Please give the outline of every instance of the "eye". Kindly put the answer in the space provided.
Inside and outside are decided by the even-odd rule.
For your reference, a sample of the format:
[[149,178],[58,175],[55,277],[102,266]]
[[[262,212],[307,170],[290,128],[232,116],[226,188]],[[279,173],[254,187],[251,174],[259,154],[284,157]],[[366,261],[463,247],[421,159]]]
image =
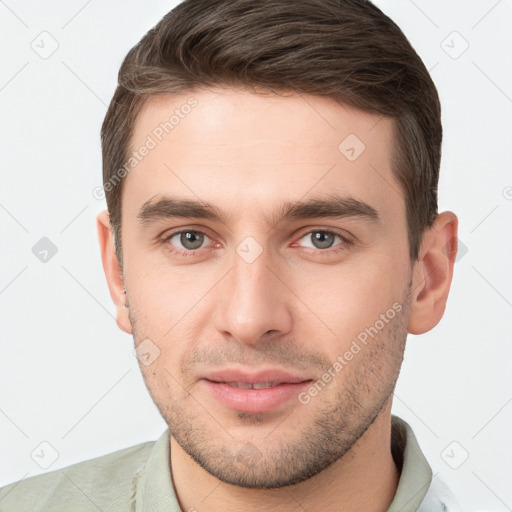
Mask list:
[[171,235],[167,238],[168,242],[175,247],[180,250],[193,251],[201,248],[204,242],[210,240],[208,236],[201,232],[197,231],[189,230],[178,232]]
[[328,249],[342,244],[346,242],[341,236],[331,231],[321,230],[316,230],[310,232],[303,236],[300,240],[303,246],[315,249]]

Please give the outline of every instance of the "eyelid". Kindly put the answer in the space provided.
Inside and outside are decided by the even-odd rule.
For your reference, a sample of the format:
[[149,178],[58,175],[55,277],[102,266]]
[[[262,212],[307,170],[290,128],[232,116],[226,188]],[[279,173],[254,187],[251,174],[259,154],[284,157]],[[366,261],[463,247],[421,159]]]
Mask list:
[[196,232],[204,235],[211,239],[214,239],[209,233],[208,229],[204,227],[197,227],[191,226],[182,226],[165,230],[162,234],[157,237],[165,242],[175,235],[184,233],[189,232]]
[[206,229],[202,228],[190,227],[183,227],[176,228],[169,230],[165,231],[159,238],[163,244],[166,244],[168,250],[172,253],[179,255],[185,255],[190,256],[198,254],[204,249],[208,249],[208,246],[197,248],[199,249],[192,249],[180,248],[170,243],[170,239],[177,235],[189,232],[193,232],[198,233],[203,235],[210,240],[210,243],[215,241],[213,237],[209,235]]
[[[290,245],[296,246],[301,239],[305,236],[312,233],[317,232],[331,233],[340,237],[341,243],[329,248],[324,249],[301,247],[307,251],[312,251],[322,253],[332,252],[345,249],[349,246],[353,245],[355,241],[352,236],[343,230],[331,227],[309,227],[302,229],[307,229],[300,232],[300,234],[294,237],[294,242]],[[208,234],[208,230],[203,227],[199,228],[186,226],[167,231],[161,236],[162,243],[166,243],[172,247],[171,252],[183,255],[191,255],[199,253],[203,249],[208,249],[207,246],[196,249],[180,249],[169,243],[170,239],[176,235],[188,232],[194,232],[202,234],[212,242],[219,244],[214,238]]]
[[182,230],[171,233],[166,237],[167,241],[174,237],[185,233],[196,233],[202,235],[207,239],[212,240],[212,239],[208,234],[198,230],[189,229],[183,230]]
[[[314,228],[309,228],[305,231],[301,231],[300,234],[295,237],[295,242],[291,245],[295,244],[305,236],[309,234],[317,232],[330,233],[336,235],[340,237],[343,243],[337,245],[352,245],[355,241],[352,235],[343,230],[331,227],[312,227]],[[329,249],[324,249],[323,252],[327,251]],[[316,249],[321,251],[321,249]]]

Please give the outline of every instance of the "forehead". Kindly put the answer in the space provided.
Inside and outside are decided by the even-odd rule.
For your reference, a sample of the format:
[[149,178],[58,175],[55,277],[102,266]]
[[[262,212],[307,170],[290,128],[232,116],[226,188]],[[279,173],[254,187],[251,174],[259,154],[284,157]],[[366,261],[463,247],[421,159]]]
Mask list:
[[141,148],[149,147],[126,177],[125,190],[131,201],[141,204],[157,194],[168,192],[233,206],[238,202],[239,206],[257,205],[262,209],[280,200],[296,200],[312,192],[317,196],[323,192],[337,192],[365,198],[369,202],[402,202],[401,193],[392,171],[393,137],[393,121],[322,97],[287,93],[283,96],[271,93],[257,94],[243,90],[218,88],[197,90],[177,95],[163,94],[149,98],[137,118],[130,150],[141,153]]
[[132,142],[134,148],[144,141],[145,136],[151,135],[159,144],[188,138],[192,144],[193,139],[206,139],[213,144],[225,144],[227,137],[237,141],[237,145],[231,148],[234,153],[238,147],[248,148],[270,143],[293,147],[294,151],[316,147],[332,151],[333,156],[338,157],[340,152],[338,145],[350,129],[371,150],[385,150],[392,136],[393,121],[376,114],[367,112],[348,105],[339,103],[330,98],[294,93],[252,93],[244,90],[231,88],[210,88],[177,94],[161,94],[149,97],[137,117]]

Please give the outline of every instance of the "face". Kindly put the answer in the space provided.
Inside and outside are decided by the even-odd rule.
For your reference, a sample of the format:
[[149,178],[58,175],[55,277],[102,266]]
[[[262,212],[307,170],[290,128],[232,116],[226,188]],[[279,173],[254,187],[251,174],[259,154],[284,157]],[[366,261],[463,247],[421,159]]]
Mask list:
[[[401,366],[408,321],[411,274],[404,198],[392,172],[393,122],[316,96],[256,95],[236,89],[207,89],[177,96],[164,95],[150,100],[139,115],[132,143],[133,149],[152,146],[125,178],[122,200],[123,275],[129,312],[122,327],[133,333],[146,385],[174,437],[185,452],[208,472],[224,482],[247,487],[279,487],[303,481],[345,456],[389,402]],[[175,113],[172,128],[164,124]]]

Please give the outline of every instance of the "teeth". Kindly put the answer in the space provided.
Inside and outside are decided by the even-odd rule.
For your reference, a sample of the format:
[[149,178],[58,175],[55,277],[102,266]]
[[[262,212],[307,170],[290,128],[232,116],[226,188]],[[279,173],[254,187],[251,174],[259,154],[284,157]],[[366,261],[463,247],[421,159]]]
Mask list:
[[237,382],[233,381],[231,382],[227,382],[225,383],[233,387],[248,389],[262,389],[272,387],[276,385],[276,384],[272,382],[264,383],[254,383],[254,384],[242,382]]
[[225,383],[233,387],[248,389],[252,388],[252,386],[250,383],[238,382],[234,381]]
[[253,389],[260,389],[272,387],[275,385],[272,383],[254,383],[252,386]]

